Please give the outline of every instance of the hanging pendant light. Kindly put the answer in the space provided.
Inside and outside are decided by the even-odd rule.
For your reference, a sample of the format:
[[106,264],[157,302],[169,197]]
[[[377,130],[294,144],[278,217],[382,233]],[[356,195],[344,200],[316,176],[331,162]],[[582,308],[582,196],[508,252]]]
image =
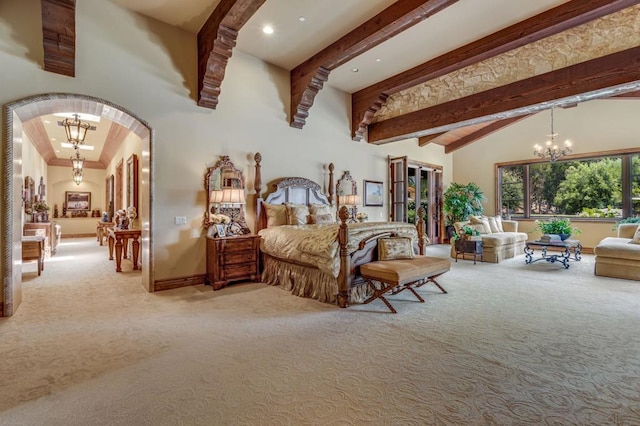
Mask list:
[[83,144],[86,137],[87,131],[91,129],[92,126],[87,122],[80,121],[79,114],[73,114],[73,119],[67,118],[61,122],[65,129],[67,140],[70,143],[76,148],[80,145]]
[[543,158],[549,159],[550,162],[554,162],[562,156],[572,153],[573,149],[571,141],[567,139],[564,143],[564,147],[560,148],[557,144],[555,140],[557,133],[554,133],[554,106],[551,109],[551,134],[546,136],[549,137],[544,146],[537,144],[534,147],[534,155]]

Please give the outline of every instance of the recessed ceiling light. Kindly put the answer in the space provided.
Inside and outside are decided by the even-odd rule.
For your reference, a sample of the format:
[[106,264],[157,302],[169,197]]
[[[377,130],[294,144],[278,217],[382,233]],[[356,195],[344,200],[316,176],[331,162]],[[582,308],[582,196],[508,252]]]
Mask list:
[[376,58],[375,62],[376,61],[377,62],[381,62],[381,59],[380,58]]
[[56,153],[59,153],[61,151],[59,150],[55,150]]
[[52,122],[49,120],[44,120],[45,125],[46,124],[50,124]]
[[306,21],[306,18],[303,16],[301,16],[298,18],[300,22],[302,22]]
[[351,69],[352,72],[358,72],[359,70],[359,69],[354,67],[354,68]]
[[273,27],[267,25],[263,27],[262,31],[266,34],[273,34],[274,32],[274,31]]
[[[92,152],[95,148],[96,147],[89,145],[81,144],[77,146],[79,147],[77,148],[84,150],[92,150]],[[69,143],[64,143],[64,142],[60,144],[62,148],[74,148],[75,150],[75,146]]]
[[51,138],[51,141],[55,141],[58,139],[54,138]]

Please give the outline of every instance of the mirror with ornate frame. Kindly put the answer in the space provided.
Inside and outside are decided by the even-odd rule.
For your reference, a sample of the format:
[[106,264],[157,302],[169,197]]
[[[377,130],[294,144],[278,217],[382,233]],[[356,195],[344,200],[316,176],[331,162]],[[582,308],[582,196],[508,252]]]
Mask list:
[[337,211],[339,212],[341,206],[344,205],[350,209],[351,215],[349,222],[356,222],[357,207],[356,206],[361,202],[357,193],[357,183],[351,176],[349,171],[345,171],[340,179],[338,179],[336,184],[337,206]]
[[204,185],[207,196],[207,207],[204,215],[203,228],[213,234],[217,234],[217,227],[212,225],[220,225],[220,215],[229,217],[230,223],[225,224],[225,235],[239,235],[251,233],[246,223],[244,211],[245,197],[245,181],[243,173],[234,166],[227,156],[221,156],[214,166],[207,168],[204,178]]

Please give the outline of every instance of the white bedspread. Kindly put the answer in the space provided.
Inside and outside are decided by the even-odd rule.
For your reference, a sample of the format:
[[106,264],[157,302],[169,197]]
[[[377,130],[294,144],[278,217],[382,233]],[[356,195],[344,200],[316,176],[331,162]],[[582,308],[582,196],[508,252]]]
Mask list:
[[[323,225],[288,225],[269,228],[258,231],[261,238],[261,250],[265,253],[277,258],[293,261],[315,267],[328,274],[337,277],[340,269],[339,246],[337,240],[339,225],[335,224],[325,224]],[[349,224],[348,229],[349,240],[348,245],[349,255],[357,250],[360,241],[384,231],[392,231],[401,236],[408,236],[417,244],[417,231],[414,225],[400,222],[365,222]]]

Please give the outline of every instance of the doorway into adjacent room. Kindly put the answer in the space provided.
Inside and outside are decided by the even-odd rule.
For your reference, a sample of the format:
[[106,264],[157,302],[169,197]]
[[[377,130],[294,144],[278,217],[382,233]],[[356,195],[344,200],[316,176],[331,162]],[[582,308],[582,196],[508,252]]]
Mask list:
[[[2,186],[4,190],[0,222],[0,227],[2,235],[0,267],[4,279],[3,283],[0,316],[12,316],[18,308],[22,299],[22,242],[24,214],[23,173],[23,143],[28,143],[31,138],[25,137],[24,126],[35,122],[39,124],[41,117],[57,113],[70,112],[90,114],[101,117],[113,123],[120,132],[133,135],[141,144],[141,158],[139,172],[139,208],[137,212],[138,224],[142,234],[140,249],[142,272],[140,276],[141,285],[149,292],[153,292],[152,241],[153,232],[151,224],[153,191],[151,177],[153,158],[153,133],[148,124],[124,108],[105,100],[83,95],[58,93],[34,96],[20,100],[4,106],[6,124],[3,138]],[[40,155],[45,163],[48,168],[47,157]],[[45,132],[40,140],[47,139]],[[42,274],[41,279],[46,279],[46,274]],[[99,181],[100,188],[103,181]]]

